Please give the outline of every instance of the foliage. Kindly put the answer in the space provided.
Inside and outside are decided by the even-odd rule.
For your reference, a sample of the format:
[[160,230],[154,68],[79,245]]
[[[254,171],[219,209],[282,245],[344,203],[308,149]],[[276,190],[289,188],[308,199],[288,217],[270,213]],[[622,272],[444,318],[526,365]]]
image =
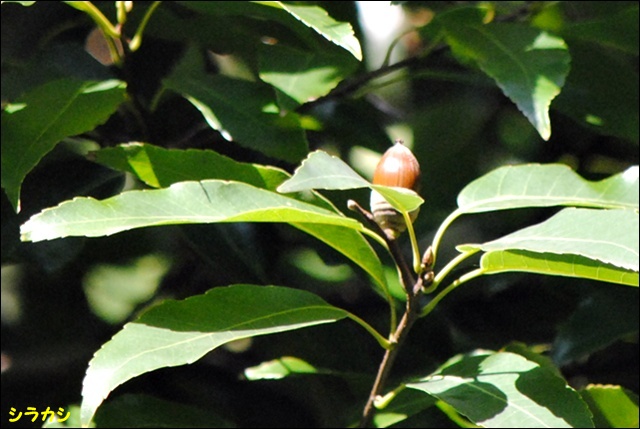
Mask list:
[[[3,28],[15,37],[3,44],[2,181],[3,191],[3,347],[11,361],[3,383],[3,408],[65,406],[75,413],[68,425],[122,426],[437,427],[619,427],[637,424],[638,240],[638,3],[526,2],[411,2],[389,6],[414,20],[411,28],[387,44],[384,63],[366,68],[374,40],[363,33],[354,3],[222,2],[2,2]],[[372,184],[368,179],[381,153],[394,138],[405,139],[422,165],[421,192]],[[387,237],[360,203],[378,191],[405,220],[419,207],[421,215],[398,240]],[[39,369],[20,370],[25,354],[42,356],[42,379],[30,390]],[[404,49],[405,58],[392,63],[392,52]]]

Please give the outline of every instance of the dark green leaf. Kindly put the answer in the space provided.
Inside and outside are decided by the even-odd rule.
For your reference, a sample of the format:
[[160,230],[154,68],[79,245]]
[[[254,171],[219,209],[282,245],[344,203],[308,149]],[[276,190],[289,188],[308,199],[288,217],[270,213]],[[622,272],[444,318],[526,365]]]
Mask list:
[[232,140],[245,147],[259,151],[269,156],[291,162],[297,162],[307,154],[307,141],[297,113],[288,112],[285,116],[278,113],[274,91],[265,83],[230,78],[226,76],[205,74],[198,53],[195,49],[189,49],[180,64],[178,64],[171,75],[163,81],[166,88],[176,91],[189,100],[203,115],[209,125],[222,133],[225,138]]
[[273,190],[289,176],[285,171],[274,167],[239,162],[210,150],[199,150],[193,149],[185,150],[165,149],[153,145],[140,143],[130,143],[100,150],[95,153],[95,160],[102,164],[118,170],[131,172],[148,185],[156,188],[169,186],[177,182],[193,180],[217,179],[241,181],[256,187]]
[[93,129],[98,125],[104,123],[124,100],[125,92],[124,83],[114,80],[99,82],[90,82],[64,79],[51,82],[34,89],[17,102],[16,108],[2,112],[2,186],[16,210],[20,209],[20,188],[25,177],[56,144],[66,137],[73,136]]
[[96,410],[107,396],[119,385],[137,376],[160,368],[176,366],[192,363],[219,346],[234,340],[298,329],[319,324],[333,322],[347,317],[348,312],[329,305],[317,296],[305,291],[273,286],[236,285],[216,288],[203,295],[195,296],[182,301],[169,300],[150,309],[134,322],[128,324],[99,350],[92,359],[83,383],[81,418],[84,425],[89,424]]

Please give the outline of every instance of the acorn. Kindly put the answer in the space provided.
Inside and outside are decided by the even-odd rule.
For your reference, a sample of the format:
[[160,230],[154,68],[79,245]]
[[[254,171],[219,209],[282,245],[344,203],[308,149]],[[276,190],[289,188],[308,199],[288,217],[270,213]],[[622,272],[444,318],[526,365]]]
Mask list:
[[[395,144],[384,153],[376,168],[373,179],[373,184],[405,188],[417,191],[420,181],[420,165],[410,149],[405,146],[401,140],[396,140]],[[372,190],[370,202],[371,211],[376,222],[390,239],[396,239],[406,228],[404,217],[397,211],[377,192]],[[413,222],[417,216],[419,209],[410,212],[410,217]]]

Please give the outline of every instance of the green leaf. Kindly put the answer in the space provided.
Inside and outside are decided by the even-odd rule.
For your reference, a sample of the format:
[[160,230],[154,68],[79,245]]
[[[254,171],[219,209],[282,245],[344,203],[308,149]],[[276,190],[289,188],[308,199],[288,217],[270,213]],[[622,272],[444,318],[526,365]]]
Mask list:
[[181,94],[191,102],[203,115],[209,125],[222,133],[225,138],[232,140],[245,147],[259,151],[269,156],[291,162],[298,162],[308,151],[306,138],[298,116],[291,112],[281,116],[277,111],[276,102],[272,88],[263,83],[236,79],[221,75],[210,75],[204,74],[203,68],[198,68],[198,52],[191,48],[171,75],[163,81],[165,87]]
[[463,213],[477,213],[498,210],[531,207],[544,207],[568,205],[584,207],[638,209],[639,188],[638,167],[634,166],[621,173],[597,182],[592,182],[582,178],[565,165],[553,164],[542,165],[538,164],[521,165],[500,167],[473,181],[462,190],[458,196],[458,208]]
[[273,190],[290,175],[275,167],[239,162],[210,150],[201,150],[191,149],[185,150],[167,149],[144,143],[129,143],[96,151],[94,154],[96,162],[121,171],[127,171],[135,175],[148,185],[156,188],[169,186],[177,182],[193,180],[217,179],[241,181],[256,187]]
[[354,33],[350,23],[336,21],[323,9],[317,6],[311,6],[271,1],[258,2],[256,3],[284,9],[292,16],[331,42],[345,49],[361,62],[362,54],[360,44]]
[[242,183],[216,180],[208,180],[200,182],[179,182],[165,189],[153,190],[130,191],[102,201],[91,198],[76,198],[35,215],[21,227],[22,239],[26,241],[39,241],[70,236],[87,236],[92,237],[110,235],[130,229],[157,225],[226,222],[266,222],[315,223],[344,226],[360,231],[364,228],[359,222],[322,208]]
[[475,423],[484,427],[498,428],[527,427],[537,428],[546,427],[593,427],[588,409],[578,394],[553,372],[517,354],[502,352],[460,356],[454,357],[442,366],[436,373],[412,383],[408,383],[407,387],[419,390],[435,397],[448,404]]
[[374,185],[363,178],[343,161],[322,151],[314,151],[302,163],[291,178],[283,183],[276,189],[280,192],[285,193],[314,189],[341,190],[363,188],[367,187],[377,191],[395,208],[399,210],[412,211],[419,207],[424,201],[413,191],[402,188]]
[[94,237],[108,235],[136,228],[161,225],[180,224],[195,224],[225,222],[273,222],[288,223],[328,244],[352,260],[370,275],[380,287],[386,285],[380,260],[367,241],[360,233],[364,228],[361,223],[329,209],[242,183],[217,180],[208,180],[200,182],[179,182],[165,189],[126,192],[102,201],[91,198],[76,198],[32,216],[21,228],[22,241],[39,241],[72,236],[83,236]]
[[434,25],[441,30],[447,42],[458,56],[475,62],[488,75],[494,79],[505,95],[511,99],[535,127],[542,138],[547,141],[552,133],[548,111],[551,101],[559,94],[569,70],[570,56],[563,40],[559,38],[524,24],[514,24],[496,23],[484,24],[480,15],[474,12],[474,19],[470,19],[468,10],[440,14],[434,21]]
[[345,57],[341,52],[333,52],[325,49],[312,51],[304,50],[277,44],[275,45],[260,45],[259,50],[259,75],[262,80],[272,85],[300,104],[316,99],[329,93],[337,84],[354,71],[358,63],[350,57]]
[[25,177],[49,151],[53,149],[62,139],[88,131],[105,122],[124,100],[126,87],[122,81],[113,80],[98,82],[63,79],[50,82],[32,90],[19,100],[20,108],[2,113],[1,137],[2,185],[15,210],[20,211],[20,188]]
[[632,392],[625,389],[619,386],[605,385],[590,385],[580,391],[581,395],[591,410],[596,427],[603,428],[629,428],[638,427],[639,419],[638,396]]
[[[602,210],[571,208],[566,208],[542,223],[529,227],[487,243],[475,245],[464,245],[459,247],[466,250],[477,249],[487,252],[520,250],[539,253],[551,253],[559,255],[576,255],[638,273],[639,267],[639,247],[638,243],[639,217],[637,212],[629,210]],[[571,257],[564,259],[570,269],[563,274],[571,275]]]
[[317,296],[305,291],[273,286],[236,285],[216,288],[204,294],[181,301],[169,300],[150,309],[134,322],[129,323],[97,352],[91,361],[83,383],[81,418],[84,425],[89,424],[96,410],[107,396],[119,385],[137,376],[160,368],[176,366],[192,363],[216,348],[233,340],[293,330],[339,320],[348,316],[347,312],[328,304]]
[[508,272],[525,272],[539,274],[584,278],[607,282],[633,286],[638,286],[638,274],[621,268],[576,255],[561,255],[550,253],[540,253],[518,250],[504,250],[502,251],[491,251],[484,254],[481,259],[480,263],[483,274],[498,274]]

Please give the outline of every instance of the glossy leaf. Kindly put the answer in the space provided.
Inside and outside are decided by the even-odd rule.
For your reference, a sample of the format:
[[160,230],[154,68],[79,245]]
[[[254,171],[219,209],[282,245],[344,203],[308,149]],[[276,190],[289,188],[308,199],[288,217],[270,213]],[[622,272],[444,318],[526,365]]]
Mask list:
[[443,365],[436,373],[415,382],[408,383],[406,387],[419,390],[435,397],[448,404],[475,423],[483,427],[499,428],[526,427],[536,428],[547,427],[593,427],[588,409],[578,394],[553,372],[517,354],[501,352],[460,356],[453,358]]
[[120,171],[127,171],[135,175],[146,184],[155,188],[166,187],[178,182],[194,180],[217,179],[241,181],[256,187],[273,190],[289,176],[285,171],[274,167],[238,162],[214,151],[190,149],[186,150],[167,149],[145,143],[131,143],[103,149],[94,153],[95,161]]
[[[579,256],[638,273],[639,246],[638,242],[639,224],[638,212],[628,210],[601,210],[574,208],[566,208],[544,222],[518,231],[493,241],[484,244],[459,246],[464,249],[478,249],[486,252],[522,250],[530,252]],[[572,262],[569,257],[566,262]],[[569,269],[566,274],[572,274]]]
[[368,187],[377,191],[384,196],[387,201],[398,210],[412,211],[420,206],[424,202],[415,192],[402,188],[374,185],[363,178],[343,161],[322,151],[314,151],[302,163],[291,178],[280,185],[277,190],[284,193],[315,189],[336,190],[342,190],[362,188]]
[[434,21],[455,53],[463,59],[474,61],[488,75],[494,79],[505,95],[511,99],[535,127],[542,138],[547,141],[552,133],[548,111],[552,100],[559,94],[569,70],[570,55],[563,40],[550,34],[523,24],[484,23],[481,14],[476,11],[461,10],[440,15]]
[[99,350],[92,359],[83,383],[81,419],[86,426],[91,420],[96,410],[107,396],[119,385],[137,376],[160,368],[176,366],[192,363],[216,348],[233,340],[288,331],[339,320],[348,316],[347,312],[328,304],[316,295],[301,290],[272,286],[237,285],[215,288],[205,294],[178,301],[169,300],[152,308],[135,321],[128,324]]
[[125,84],[115,80],[98,82],[64,79],[47,83],[32,90],[17,101],[14,109],[9,109],[2,113],[2,185],[15,210],[20,211],[20,188],[25,177],[51,149],[64,138],[92,130],[98,125],[104,123],[124,100],[125,94]]
[[71,236],[86,236],[93,237],[113,234],[135,228],[159,225],[197,223],[230,222],[266,222],[317,223],[346,226],[360,231],[363,227],[354,220],[319,207],[241,183],[216,180],[208,180],[200,182],[180,182],[164,189],[126,192],[102,201],[91,198],[76,198],[44,211],[32,217],[21,229],[23,241],[38,241]]
[[541,165],[536,163],[501,167],[490,172],[467,185],[458,196],[458,208],[463,213],[477,213],[498,210],[531,207],[544,207],[568,205],[585,207],[638,209],[639,186],[637,165],[624,172],[597,182],[593,182],[583,179],[567,166],[556,164]]
[[605,428],[629,428],[638,427],[639,419],[638,395],[619,386],[607,385],[590,385],[580,391],[581,395],[591,410],[596,427]]

